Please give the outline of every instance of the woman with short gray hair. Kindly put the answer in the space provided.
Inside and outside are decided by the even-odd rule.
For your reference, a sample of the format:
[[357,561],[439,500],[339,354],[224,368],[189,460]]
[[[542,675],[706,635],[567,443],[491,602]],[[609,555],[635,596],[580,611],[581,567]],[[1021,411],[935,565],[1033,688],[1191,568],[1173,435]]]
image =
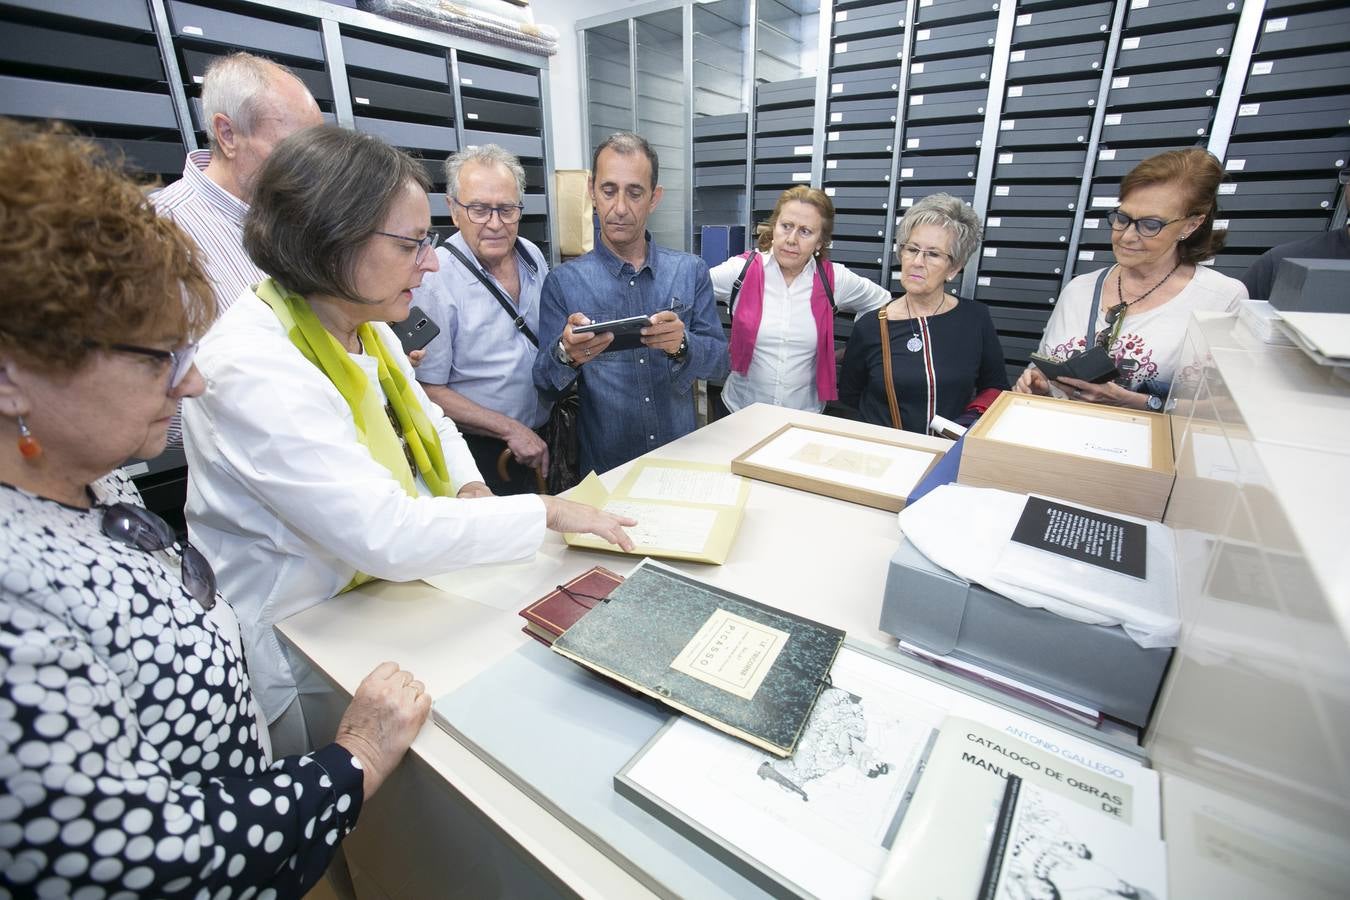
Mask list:
[[902,295],[877,312],[859,318],[850,337],[840,378],[839,400],[857,409],[864,420],[920,433],[949,433],[946,422],[971,425],[1001,391],[1009,387],[1001,348],[991,316],[983,302],[959,298],[946,288],[949,281],[956,278],[980,245],[981,221],[969,205],[941,192],[921,199],[906,212],[898,227],[896,246]]
[[555,497],[494,497],[484,484],[459,431],[421,389],[388,322],[404,320],[424,274],[438,270],[424,171],[417,161],[373,136],[323,125],[299,133],[280,143],[261,169],[244,229],[244,245],[257,266],[271,276],[242,295],[205,337],[196,361],[208,383],[203,396],[183,405],[183,419],[189,467],[187,516],[193,539],[217,571],[221,588],[237,604],[259,703],[282,753],[304,748],[308,740],[296,692],[297,677],[272,628],[274,623],[371,579],[410,581],[468,565],[517,559],[535,552],[546,529],[592,532],[628,550],[633,546],[621,527],[634,522]]

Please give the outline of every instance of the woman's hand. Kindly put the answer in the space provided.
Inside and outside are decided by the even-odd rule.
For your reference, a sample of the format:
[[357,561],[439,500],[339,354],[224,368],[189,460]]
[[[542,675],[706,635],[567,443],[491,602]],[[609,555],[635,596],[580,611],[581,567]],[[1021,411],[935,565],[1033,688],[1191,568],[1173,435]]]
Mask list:
[[1124,388],[1114,382],[1097,384],[1065,376],[1056,379],[1070,399],[1088,402],[1142,410],[1146,408],[1147,395]]
[[1014,392],[1026,394],[1047,395],[1051,392],[1049,383],[1044,374],[1034,366],[1028,366],[1019,378],[1013,388]]
[[455,495],[460,499],[469,499],[495,496],[485,483],[478,481],[466,483]]
[[397,765],[427,718],[431,708],[431,700],[423,684],[393,662],[383,662],[362,681],[338,726],[335,742],[347,749],[360,762],[363,772],[364,799],[368,800]]
[[546,524],[549,529],[560,532],[581,532],[590,533],[618,546],[625,551],[631,551],[635,545],[621,526],[635,526],[637,521],[627,517],[616,516],[591,506],[551,496],[544,495],[540,497],[546,508]]

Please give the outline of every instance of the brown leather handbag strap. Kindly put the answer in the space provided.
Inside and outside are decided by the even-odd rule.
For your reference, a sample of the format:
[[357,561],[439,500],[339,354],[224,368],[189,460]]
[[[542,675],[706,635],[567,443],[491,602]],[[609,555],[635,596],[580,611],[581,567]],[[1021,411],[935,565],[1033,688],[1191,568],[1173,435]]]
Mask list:
[[882,361],[885,389],[890,412],[894,428],[902,430],[902,423],[893,380],[891,348],[888,327],[886,308],[882,307],[878,312],[882,354]]

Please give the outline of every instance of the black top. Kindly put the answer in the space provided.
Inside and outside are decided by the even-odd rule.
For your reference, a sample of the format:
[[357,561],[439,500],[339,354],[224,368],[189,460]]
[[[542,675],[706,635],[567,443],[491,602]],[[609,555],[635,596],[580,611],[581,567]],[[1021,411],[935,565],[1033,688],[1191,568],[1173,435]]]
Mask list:
[[1263,254],[1242,276],[1241,281],[1246,285],[1250,298],[1268,300],[1280,261],[1287,258],[1332,259],[1350,259],[1350,229],[1342,227],[1321,235],[1279,245]]
[[[984,303],[963,299],[953,308],[936,316],[888,322],[894,381],[904,430],[926,434],[934,414],[956,422],[979,390],[1009,388],[1003,354],[991,316]],[[876,310],[859,316],[848,342],[839,383],[839,401],[858,410],[864,422],[892,426],[884,385],[879,322]],[[923,342],[922,348],[911,352],[906,345],[917,333]]]
[[136,490],[119,471],[92,485],[99,507],[79,510],[0,483],[0,782],[0,896],[239,896],[241,892],[299,898],[321,877],[340,839],[354,826],[362,804],[363,776],[353,755],[337,744],[269,764],[261,743],[252,692],[229,608],[220,598],[208,613],[182,588],[177,551],[147,553],[110,539],[101,534],[102,504],[141,502]]

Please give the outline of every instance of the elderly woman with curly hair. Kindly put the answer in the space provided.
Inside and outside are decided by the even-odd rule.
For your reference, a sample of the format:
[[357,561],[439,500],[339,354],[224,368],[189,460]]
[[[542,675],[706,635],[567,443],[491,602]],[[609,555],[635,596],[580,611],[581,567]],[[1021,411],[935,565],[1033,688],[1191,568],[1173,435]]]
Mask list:
[[981,220],[969,206],[948,194],[938,193],[914,203],[898,225],[896,248],[904,293],[874,315],[860,316],[850,337],[841,375],[840,400],[858,410],[863,421],[929,434],[936,415],[963,426],[973,423],[1008,384],[1001,346],[991,317],[984,303],[962,299],[947,290],[947,283],[958,275],[980,244]]
[[298,897],[318,880],[370,796],[399,760],[429,713],[429,697],[412,675],[387,662],[362,681],[333,741],[311,753],[273,760],[251,687],[237,616],[216,590],[215,572],[192,544],[180,545],[165,522],[143,508],[138,492],[119,467],[129,458],[160,454],[178,400],[201,393],[204,382],[192,362],[197,341],[216,314],[198,251],[177,225],[157,217],[138,187],[100,157],[94,145],[63,130],[40,130],[0,120],[0,466],[0,896],[218,896],[231,891]]

